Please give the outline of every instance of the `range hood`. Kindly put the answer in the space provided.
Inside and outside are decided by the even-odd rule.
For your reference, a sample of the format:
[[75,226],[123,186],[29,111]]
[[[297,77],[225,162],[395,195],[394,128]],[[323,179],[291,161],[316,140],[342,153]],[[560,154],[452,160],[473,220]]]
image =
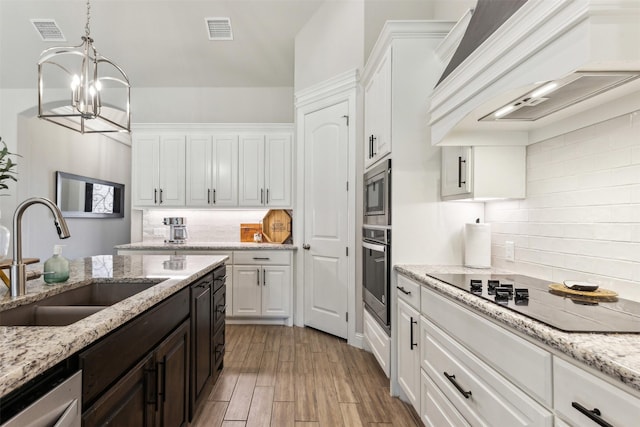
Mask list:
[[[430,120],[433,145],[526,145],[560,133],[575,129],[640,108],[640,1],[626,0],[584,0],[562,1],[530,0],[518,8],[508,19],[439,83],[431,97]],[[465,33],[474,32],[472,18]]]

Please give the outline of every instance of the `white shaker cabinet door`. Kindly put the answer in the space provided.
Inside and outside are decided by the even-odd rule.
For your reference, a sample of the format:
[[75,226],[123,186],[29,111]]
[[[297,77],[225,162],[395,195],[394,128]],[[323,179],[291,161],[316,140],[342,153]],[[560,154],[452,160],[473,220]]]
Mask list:
[[185,135],[177,136],[161,136],[160,141],[159,180],[159,196],[158,198],[160,206],[184,206],[185,202]]
[[444,197],[457,195],[470,194],[472,189],[471,162],[471,147],[442,147],[442,164],[441,195]]
[[234,316],[259,316],[261,313],[261,289],[262,285],[261,276],[261,266],[238,266],[234,265],[233,270],[233,301],[232,299],[233,309],[232,311]]
[[265,196],[264,179],[264,135],[241,135],[239,139],[239,196],[238,205],[243,206],[260,206],[264,205]]
[[290,297],[289,290],[291,286],[291,267],[287,266],[264,266],[262,269],[262,316],[286,317],[290,315]]
[[209,206],[211,195],[212,169],[212,135],[189,135],[186,148],[186,202],[187,206]]
[[420,333],[420,313],[402,300],[398,299],[397,323],[398,337],[398,382],[406,394],[410,402],[419,414],[420,412],[420,406],[421,402],[420,393],[420,349],[419,345]]
[[291,160],[292,154],[292,143],[290,134],[266,135],[265,152],[265,205],[271,207],[286,207],[291,206],[291,184],[292,164]]
[[132,155],[133,188],[132,195],[132,204],[135,206],[153,206],[158,204],[159,178],[158,172],[159,168],[159,157],[160,137],[157,135],[138,135],[133,138]]
[[212,153],[211,168],[212,172],[211,191],[208,198],[212,206],[236,206],[238,202],[238,139],[237,135],[217,135],[213,137],[212,146]]

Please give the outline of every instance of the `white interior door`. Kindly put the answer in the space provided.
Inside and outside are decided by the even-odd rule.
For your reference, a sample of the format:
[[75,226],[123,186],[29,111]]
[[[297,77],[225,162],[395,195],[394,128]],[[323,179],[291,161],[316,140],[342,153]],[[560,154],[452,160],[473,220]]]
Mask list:
[[304,291],[305,303],[304,324],[343,338],[347,338],[348,282],[347,260],[348,232],[348,195],[347,191],[348,169],[348,128],[347,124],[348,104],[346,101],[312,113],[305,115],[304,148],[305,152],[304,193],[304,249]]

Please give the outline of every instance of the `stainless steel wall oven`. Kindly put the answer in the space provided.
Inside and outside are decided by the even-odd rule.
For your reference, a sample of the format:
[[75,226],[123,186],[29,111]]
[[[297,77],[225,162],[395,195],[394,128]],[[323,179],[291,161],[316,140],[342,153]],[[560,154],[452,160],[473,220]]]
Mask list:
[[364,203],[364,224],[371,225],[378,225],[391,226],[391,160],[387,159],[381,164],[373,168],[364,175],[364,193],[363,197]]
[[391,323],[390,296],[391,243],[391,227],[369,226],[363,226],[363,298],[365,307],[385,331],[390,335]]

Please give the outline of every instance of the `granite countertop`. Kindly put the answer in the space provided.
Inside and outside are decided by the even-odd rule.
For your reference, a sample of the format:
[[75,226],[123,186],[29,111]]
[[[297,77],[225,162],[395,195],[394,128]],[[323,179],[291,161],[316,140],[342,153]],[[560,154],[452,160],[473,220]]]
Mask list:
[[287,244],[243,242],[188,242],[180,244],[172,244],[161,241],[149,241],[145,242],[141,242],[118,245],[114,247],[117,250],[204,250],[209,250],[213,251],[218,250],[236,251],[241,250],[297,250],[297,246],[291,244]]
[[[172,260],[166,255],[140,255],[120,256],[102,255],[70,261],[70,277],[67,282],[50,286],[40,278],[27,281],[27,295],[12,299],[6,287],[0,288],[0,316],[4,310],[34,301],[97,281],[159,282],[153,286],[68,326],[0,326],[0,397],[14,390],[44,371],[62,361],[161,301],[182,289],[190,283],[205,275],[227,260],[227,256],[201,255],[189,255],[182,257],[179,264],[165,262]],[[43,268],[40,264],[28,267],[32,269]]]
[[396,265],[394,270],[500,323],[504,324],[533,339],[610,377],[625,384],[636,391],[640,392],[640,334],[567,333],[541,323],[440,281],[426,276],[427,273],[478,274],[509,273],[505,271],[500,271],[493,269],[481,270],[455,266]]

